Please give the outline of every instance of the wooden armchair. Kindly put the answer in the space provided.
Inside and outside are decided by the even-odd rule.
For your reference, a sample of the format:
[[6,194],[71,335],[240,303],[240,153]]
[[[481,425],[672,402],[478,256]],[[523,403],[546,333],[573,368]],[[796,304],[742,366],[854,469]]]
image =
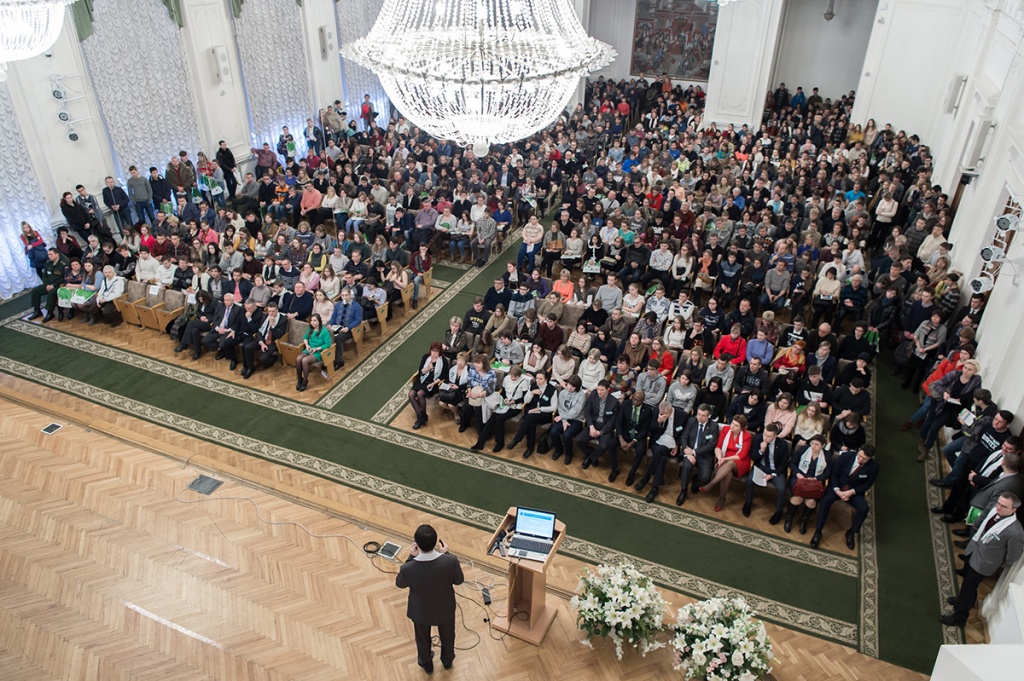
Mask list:
[[428,301],[431,295],[432,289],[432,284],[433,274],[432,268],[422,274],[423,279],[424,293],[423,298],[424,302]]
[[400,291],[403,310],[402,308],[403,316],[407,316],[412,309],[413,292],[414,288],[411,283]]
[[157,318],[152,314],[154,307],[164,307],[164,296],[167,292],[166,288],[153,284],[145,286],[145,300],[135,303],[135,307],[138,312],[138,322],[140,326],[146,329],[152,329],[155,328],[145,323],[150,322],[155,326],[157,322]]
[[153,308],[154,322],[156,326],[150,327],[143,320],[142,324],[148,328],[155,329],[163,334],[167,327],[183,313],[188,302],[188,296],[180,291],[175,291],[169,290],[164,296],[164,304]]
[[125,294],[114,300],[115,306],[122,316],[124,322],[138,326],[141,325],[137,304],[145,304],[146,300],[146,283],[135,281],[128,281]]
[[388,328],[387,316],[388,316],[390,303],[387,301],[380,306],[376,307],[377,321],[379,324],[381,337],[387,334]]
[[[294,366],[296,360],[302,351],[304,335],[309,327],[309,323],[293,319],[289,321],[287,338],[278,339],[277,346],[282,363],[287,367]],[[321,352],[321,359],[318,365],[327,372],[329,381],[334,375],[334,362],[336,355],[336,344],[332,343],[332,345]]]
[[[564,305],[559,320],[559,324],[567,327],[574,331],[586,308],[575,305]],[[568,340],[568,335],[565,339]]]
[[151,328],[160,332],[164,332],[170,324],[184,312],[187,300],[186,294],[180,291],[172,290],[166,290],[162,304],[146,310],[144,315],[143,309],[140,309],[140,318],[144,327]]
[[302,350],[302,344],[305,333],[309,327],[309,323],[293,319],[288,322],[287,336],[277,340],[278,351],[282,362],[286,367],[293,366],[298,356]]
[[356,347],[356,351],[357,355],[361,355],[363,350],[363,345],[366,331],[368,330],[369,326],[368,322],[365,319],[360,325],[351,329],[352,340]]

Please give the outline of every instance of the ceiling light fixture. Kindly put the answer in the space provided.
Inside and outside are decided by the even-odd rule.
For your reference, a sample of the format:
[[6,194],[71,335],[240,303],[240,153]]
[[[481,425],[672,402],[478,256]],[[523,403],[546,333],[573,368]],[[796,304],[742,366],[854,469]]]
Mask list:
[[74,0],[0,0],[0,64],[15,61],[27,59],[44,53],[55,43],[60,34],[65,14],[64,9]]
[[834,11],[835,0],[830,0],[828,7],[823,15],[825,20],[828,22],[832,21],[836,15]]
[[616,54],[612,47],[585,34],[570,0],[386,0],[369,34],[342,49],[342,55],[374,71],[396,108],[417,125],[436,137],[472,147],[476,156],[485,156],[491,143],[510,143],[528,136],[554,122],[567,104],[582,77],[610,63]]

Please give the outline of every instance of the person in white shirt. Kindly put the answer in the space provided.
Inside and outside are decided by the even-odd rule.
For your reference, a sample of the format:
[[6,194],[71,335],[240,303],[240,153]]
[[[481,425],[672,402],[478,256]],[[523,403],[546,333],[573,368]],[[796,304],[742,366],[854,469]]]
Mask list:
[[342,246],[340,243],[336,243],[331,254],[328,259],[328,263],[335,273],[342,273],[349,262],[349,258],[342,253]]
[[164,256],[161,261],[160,265],[157,269],[157,275],[158,283],[163,286],[168,288],[174,285],[176,267],[169,256]]
[[470,213],[470,220],[475,223],[484,218],[487,212],[486,197],[482,192],[477,197],[477,201],[472,207]]
[[94,311],[88,315],[88,325],[95,325],[97,312],[102,315],[104,319],[110,323],[111,328],[115,328],[121,324],[123,320],[122,316],[113,301],[125,293],[125,282],[124,278],[116,276],[114,268],[108,264],[103,270],[104,277],[97,289],[97,294],[93,299],[95,303]]
[[841,262],[845,270],[846,277],[852,276],[853,274],[862,273],[865,267],[865,261],[862,252],[857,248],[855,243],[852,241],[847,244],[846,248],[842,253]]
[[146,246],[140,246],[139,255],[136,267],[136,279],[147,284],[159,283],[159,275],[158,271],[160,264],[158,260],[151,255],[150,249]]

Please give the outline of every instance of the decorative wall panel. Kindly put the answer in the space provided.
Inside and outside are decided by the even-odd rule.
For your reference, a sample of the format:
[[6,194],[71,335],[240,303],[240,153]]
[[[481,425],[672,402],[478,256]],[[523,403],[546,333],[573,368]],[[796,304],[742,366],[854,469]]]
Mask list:
[[247,0],[239,16],[234,20],[252,123],[253,145],[258,146],[268,141],[275,150],[282,126],[287,125],[298,146],[297,155],[304,156],[306,152],[302,131],[306,120],[316,113],[312,103],[308,66],[301,39],[303,32],[300,9],[294,0]]
[[[347,99],[346,104],[350,120],[356,120],[361,129],[363,124],[359,117],[359,109],[365,95],[369,94],[376,110],[380,114],[377,120],[379,125],[386,127],[390,110],[390,101],[377,76],[370,70],[351,61],[343,59]],[[339,28],[339,42],[342,47],[363,37],[369,33],[383,5],[383,0],[345,0],[335,3]]]
[[[126,179],[131,164],[143,169],[154,165],[163,171],[172,156],[183,150],[191,151],[192,159],[200,148],[200,135],[181,33],[161,0],[95,0],[93,34],[82,43],[87,65],[110,135],[120,172],[111,173]],[[68,105],[73,113],[74,101]]]
[[638,0],[636,4],[636,20],[631,55],[631,75],[667,73],[670,78],[691,81],[706,81],[709,77],[718,13],[718,3],[696,3],[689,0]]
[[6,141],[0,147],[0,297],[6,298],[28,287],[38,284],[38,280],[26,257],[20,240],[21,222],[25,220],[44,236],[49,246],[53,244],[49,221],[49,211],[29,155],[13,104],[9,87],[6,82],[0,82],[0,138]]

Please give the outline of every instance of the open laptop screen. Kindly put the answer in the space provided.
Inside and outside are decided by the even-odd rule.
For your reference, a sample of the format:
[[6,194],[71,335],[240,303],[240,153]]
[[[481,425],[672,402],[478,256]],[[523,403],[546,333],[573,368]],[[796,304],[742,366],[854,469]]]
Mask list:
[[553,539],[555,518],[555,513],[522,507],[518,507],[516,519],[516,534],[529,536],[549,540]]

